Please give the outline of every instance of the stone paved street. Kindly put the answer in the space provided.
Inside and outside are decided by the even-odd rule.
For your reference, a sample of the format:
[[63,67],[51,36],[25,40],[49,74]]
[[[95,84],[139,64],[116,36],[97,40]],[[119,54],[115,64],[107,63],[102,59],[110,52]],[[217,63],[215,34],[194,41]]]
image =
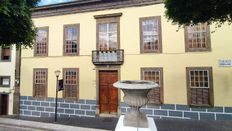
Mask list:
[[[67,126],[68,127],[75,127],[80,128],[78,127],[85,129],[85,131],[95,130],[114,130],[116,126],[118,119],[116,118],[98,118],[100,117],[94,118],[83,117],[67,118],[60,118],[59,117],[58,122],[54,123],[54,118],[41,118],[23,117],[17,118],[13,117],[10,117],[11,119],[8,119],[9,117],[7,118],[0,118],[0,120],[2,120],[6,119],[11,120],[16,122],[16,123],[9,123],[15,125],[13,126],[5,125],[0,121],[0,131],[34,131],[34,130],[38,131],[45,130],[43,127],[49,122],[52,126],[46,129],[51,130],[53,125],[53,127],[59,127],[57,126],[63,127]],[[220,121],[198,120],[190,120],[170,119],[155,119],[155,122],[159,131],[232,131],[232,121]],[[41,129],[37,128],[39,129],[32,128],[33,125],[26,125],[20,126],[19,127],[20,123],[17,123],[18,120],[22,120],[26,121],[31,120],[28,122],[34,121],[33,124],[37,123],[39,123],[35,125],[40,125]],[[65,131],[69,128],[59,128],[59,130]],[[17,129],[19,130],[14,130]]]
[[50,131],[52,130],[41,129],[37,129],[29,127],[26,127],[18,126],[11,124],[13,125],[0,124],[0,131],[36,131],[34,130],[39,131]]
[[232,131],[232,121],[214,121],[200,120],[202,121],[194,120],[162,120],[158,119],[160,120],[155,120],[158,130],[159,131]]

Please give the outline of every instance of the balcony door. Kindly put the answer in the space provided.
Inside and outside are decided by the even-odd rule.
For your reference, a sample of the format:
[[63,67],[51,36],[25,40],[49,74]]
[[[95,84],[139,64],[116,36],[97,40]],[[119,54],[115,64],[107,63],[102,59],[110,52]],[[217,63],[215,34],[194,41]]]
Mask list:
[[110,51],[119,49],[119,43],[120,39],[119,34],[119,21],[120,21],[119,17],[112,17],[114,18],[109,18],[97,19],[97,50],[105,51],[112,50]]
[[117,50],[118,48],[117,34],[117,30],[118,24],[116,23],[102,23],[98,24],[99,33],[97,34],[99,34],[98,39],[99,40],[98,43],[98,49],[101,50]]
[[8,113],[8,94],[0,94],[0,115],[7,115]]
[[99,105],[100,113],[107,114],[117,114],[118,104],[118,89],[113,87],[113,82],[114,84],[117,80],[118,82],[118,71],[113,71],[109,70],[111,71],[99,71]]

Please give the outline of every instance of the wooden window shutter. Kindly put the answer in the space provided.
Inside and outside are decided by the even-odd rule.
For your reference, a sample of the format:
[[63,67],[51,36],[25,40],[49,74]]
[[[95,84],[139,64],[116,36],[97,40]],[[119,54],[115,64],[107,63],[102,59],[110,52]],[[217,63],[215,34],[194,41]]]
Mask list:
[[209,89],[199,88],[200,89],[194,88],[192,88],[190,92],[191,94],[190,93],[191,97],[191,104],[194,105],[210,105],[210,101],[209,98],[210,94]]

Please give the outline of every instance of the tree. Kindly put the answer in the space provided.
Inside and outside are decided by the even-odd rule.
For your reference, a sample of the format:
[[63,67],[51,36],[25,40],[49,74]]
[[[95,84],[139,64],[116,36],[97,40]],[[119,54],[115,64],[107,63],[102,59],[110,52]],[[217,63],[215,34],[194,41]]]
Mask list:
[[22,45],[25,47],[31,47],[33,46],[33,42],[36,34],[35,31],[36,30],[33,24],[31,17],[32,9],[36,6],[39,1],[40,0],[1,0],[0,3],[0,46],[7,46],[16,45],[16,47],[20,47]]
[[178,26],[182,26],[200,23],[206,23],[210,24],[214,22],[220,27],[223,23],[228,22],[230,25],[232,22],[232,0],[164,0],[164,2],[166,10],[166,17],[174,23],[180,25]]

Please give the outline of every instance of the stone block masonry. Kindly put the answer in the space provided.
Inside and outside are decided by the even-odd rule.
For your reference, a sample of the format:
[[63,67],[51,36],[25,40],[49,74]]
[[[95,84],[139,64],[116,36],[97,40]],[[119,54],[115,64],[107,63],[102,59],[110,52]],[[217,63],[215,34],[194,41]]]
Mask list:
[[[159,106],[155,105],[148,105],[144,106],[141,108],[141,112],[143,112],[147,114],[147,116],[152,117],[156,119],[183,119],[206,120],[232,120],[232,107],[220,107],[202,108],[190,107],[186,105],[172,104],[164,104]],[[53,98],[41,99],[35,99],[31,96],[21,96],[20,99],[20,115],[22,116],[41,117],[54,117],[55,105],[55,99]],[[59,98],[58,99],[58,113],[57,111],[58,117],[71,117],[76,116],[95,117],[96,115],[96,110],[97,104],[96,100],[89,100],[81,99],[77,101],[69,101],[71,100],[66,101],[65,99]],[[120,106],[121,110],[121,114],[125,114],[126,112],[130,111],[130,107],[129,107],[123,102],[121,102]]]
[[[232,120],[232,107],[211,107],[207,108],[203,107],[196,108],[198,107],[190,107],[186,105],[172,104],[164,104],[159,106],[155,105],[151,105],[147,104],[149,105],[144,106],[140,109],[141,111],[147,114],[147,116],[152,117],[155,119],[184,119],[203,120]],[[121,102],[121,113],[124,114],[129,111],[130,111],[130,108],[123,102]]]
[[[20,99],[20,115],[22,116],[41,117],[54,117],[55,107],[55,100],[54,98],[40,99],[36,99],[31,96],[21,96]],[[95,117],[96,107],[96,100],[87,100],[81,99],[77,101],[69,101],[71,100],[66,101],[65,99],[59,98],[58,97],[58,102],[57,106],[58,110],[57,113],[58,117],[67,117],[80,116],[91,117]]]

